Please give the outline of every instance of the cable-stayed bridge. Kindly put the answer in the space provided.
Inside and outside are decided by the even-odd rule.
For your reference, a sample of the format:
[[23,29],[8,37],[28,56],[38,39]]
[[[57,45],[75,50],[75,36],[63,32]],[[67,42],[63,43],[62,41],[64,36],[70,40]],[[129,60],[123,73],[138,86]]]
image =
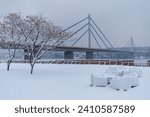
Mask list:
[[[101,30],[96,23],[91,17],[92,16],[88,15],[89,16],[75,23],[67,28],[56,34],[55,34],[56,36],[64,32],[71,32],[69,36],[64,38],[56,39],[55,40],[50,46],[51,47],[47,46],[44,48],[49,48],[49,51],[63,51],[64,53],[64,59],[74,59],[74,52],[84,52],[86,55],[85,59],[94,59],[94,53],[96,52],[102,55],[106,56],[107,59],[132,59],[134,58],[133,54],[134,56],[133,52],[129,51],[128,52],[125,48],[124,50],[119,49],[115,49],[111,42],[109,40],[106,36]],[[25,55],[25,59],[28,59],[27,49],[26,51],[24,48]]]

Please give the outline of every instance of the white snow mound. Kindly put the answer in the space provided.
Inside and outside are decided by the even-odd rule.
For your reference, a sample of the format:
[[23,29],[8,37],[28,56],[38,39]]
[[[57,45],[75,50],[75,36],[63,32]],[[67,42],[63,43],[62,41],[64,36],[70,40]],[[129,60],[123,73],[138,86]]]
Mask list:
[[103,87],[107,85],[111,88],[118,90],[122,90],[121,89],[125,91],[133,87],[139,86],[139,78],[142,77],[142,71],[140,69],[134,68],[128,68],[128,69],[123,66],[116,66],[114,67],[110,67],[103,72],[100,76],[96,76],[92,74],[91,77],[91,86],[99,86]]

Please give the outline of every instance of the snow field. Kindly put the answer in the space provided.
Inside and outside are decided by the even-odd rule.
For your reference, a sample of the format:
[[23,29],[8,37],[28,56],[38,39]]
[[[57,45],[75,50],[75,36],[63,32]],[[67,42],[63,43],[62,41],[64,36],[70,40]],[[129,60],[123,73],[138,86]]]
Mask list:
[[117,91],[108,87],[90,87],[91,78],[91,74],[99,74],[103,72],[111,66],[97,65],[74,65],[68,64],[70,65],[63,64],[57,65],[59,64],[36,64],[35,67],[33,75],[30,74],[30,68],[29,64],[12,64],[9,73],[6,69],[6,64],[1,62],[0,67],[0,99],[57,99],[69,100],[76,99],[84,100],[87,99],[91,100],[112,99],[120,99],[139,99],[143,100],[146,99],[150,99],[150,95],[149,91],[150,87],[149,82],[150,84],[150,68],[146,67],[141,67],[144,76],[140,77],[140,85],[127,91]]

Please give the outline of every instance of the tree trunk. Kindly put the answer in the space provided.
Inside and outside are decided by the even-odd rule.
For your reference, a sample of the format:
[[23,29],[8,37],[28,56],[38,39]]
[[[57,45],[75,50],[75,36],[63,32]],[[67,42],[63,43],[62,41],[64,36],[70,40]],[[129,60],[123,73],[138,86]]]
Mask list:
[[7,62],[7,71],[11,70],[10,69],[10,66],[11,62],[9,59]]
[[32,63],[31,65],[31,69],[30,74],[33,74],[33,71],[35,63]]

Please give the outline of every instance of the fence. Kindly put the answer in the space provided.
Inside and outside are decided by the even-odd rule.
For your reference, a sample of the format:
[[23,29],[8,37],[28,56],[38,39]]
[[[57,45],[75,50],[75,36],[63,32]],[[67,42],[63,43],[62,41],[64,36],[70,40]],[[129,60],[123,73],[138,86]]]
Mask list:
[[[69,60],[71,59],[67,60],[60,59],[58,60],[37,60],[36,63],[39,64],[88,64],[103,65],[117,65],[132,66],[137,66],[146,67],[150,67],[150,60],[147,61],[143,63],[141,62],[135,62],[135,60]],[[29,61],[27,60],[14,60],[13,63],[29,63]],[[7,61],[2,61],[5,62]]]

